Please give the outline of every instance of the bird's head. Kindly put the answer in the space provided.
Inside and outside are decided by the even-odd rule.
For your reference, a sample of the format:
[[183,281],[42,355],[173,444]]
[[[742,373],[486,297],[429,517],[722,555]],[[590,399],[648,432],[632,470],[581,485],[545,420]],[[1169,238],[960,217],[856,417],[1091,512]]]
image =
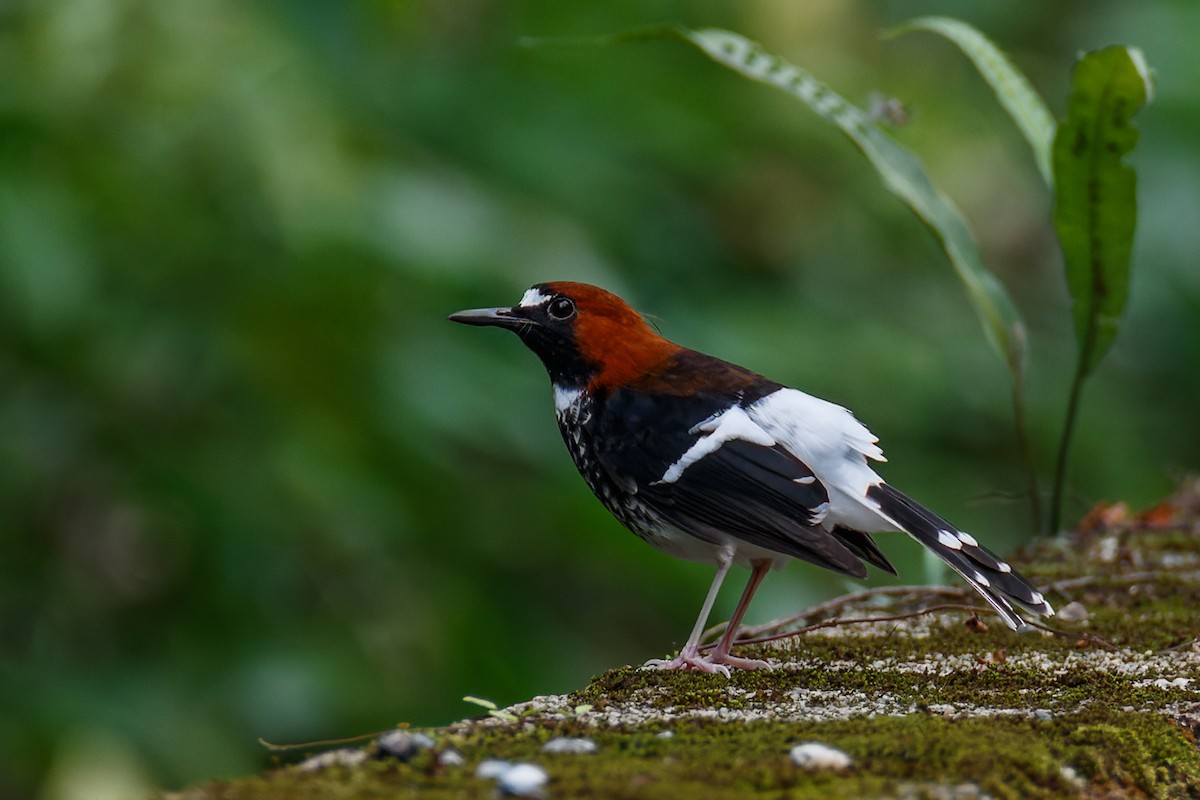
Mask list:
[[555,385],[580,387],[607,388],[632,382],[659,366],[681,349],[657,334],[640,315],[614,294],[595,286],[572,282],[539,283],[526,291],[518,304],[510,308],[490,308],[467,310],[450,315],[449,320],[469,325],[502,327],[514,331],[541,360]]

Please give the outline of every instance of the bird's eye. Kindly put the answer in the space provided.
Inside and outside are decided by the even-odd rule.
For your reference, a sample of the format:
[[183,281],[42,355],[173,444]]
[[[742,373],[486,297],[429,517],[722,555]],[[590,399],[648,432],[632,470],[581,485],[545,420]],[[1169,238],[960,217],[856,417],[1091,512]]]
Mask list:
[[559,296],[550,301],[547,307],[547,311],[549,316],[557,320],[567,320],[574,316],[576,312],[576,306],[572,300],[563,296]]

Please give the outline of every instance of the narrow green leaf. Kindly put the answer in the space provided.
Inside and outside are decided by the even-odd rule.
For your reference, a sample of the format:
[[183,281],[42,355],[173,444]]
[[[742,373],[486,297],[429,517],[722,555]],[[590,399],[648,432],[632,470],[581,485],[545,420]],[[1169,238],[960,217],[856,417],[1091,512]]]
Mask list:
[[746,77],[783,90],[799,100],[824,119],[837,125],[870,160],[888,189],[907,203],[939,240],[968,293],[989,341],[1008,365],[1015,382],[1019,383],[1025,367],[1026,346],[1025,327],[1005,288],[983,264],[967,223],[952,202],[934,186],[919,159],[876,125],[867,115],[803,69],[764,51],[759,45],[735,33],[714,29],[695,31],[673,28],[639,32],[638,38],[676,36],[694,45],[712,59]]
[[1130,264],[1137,212],[1135,171],[1122,160],[1134,147],[1139,136],[1131,118],[1153,97],[1151,79],[1143,57],[1136,48],[1113,46],[1084,54],[1075,65],[1067,115],[1054,140],[1055,207],[1054,222],[1062,248],[1068,286],[1074,304],[1073,313],[1082,375],[1090,373],[1112,345],[1128,295]]
[[959,20],[938,16],[928,16],[915,19],[896,29],[893,33],[901,33],[913,30],[923,30],[939,34],[953,42],[972,61],[1031,146],[1037,165],[1048,185],[1054,185],[1051,158],[1052,143],[1055,131],[1055,122],[1044,101],[1024,76],[998,47],[975,28]]
[[463,697],[463,701],[479,706],[489,711],[494,711],[498,708],[497,704],[490,700],[483,698],[468,695]]

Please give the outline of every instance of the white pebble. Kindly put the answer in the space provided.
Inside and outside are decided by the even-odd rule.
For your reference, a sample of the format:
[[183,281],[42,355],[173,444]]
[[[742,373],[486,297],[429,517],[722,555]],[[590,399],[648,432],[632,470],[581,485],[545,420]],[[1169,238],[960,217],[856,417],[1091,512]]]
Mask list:
[[465,758],[459,751],[452,749],[447,749],[440,754],[438,758],[439,763],[443,766],[450,767],[457,767],[462,766],[465,762]]
[[475,777],[483,779],[494,779],[499,777],[512,766],[509,762],[497,759],[485,759],[478,764],[475,773]]
[[594,741],[586,738],[557,737],[546,742],[542,748],[543,752],[550,753],[589,754],[597,752],[598,747]]
[[538,765],[530,763],[520,763],[513,765],[499,776],[498,787],[502,794],[522,798],[540,797],[549,777],[546,771]]
[[1056,615],[1059,620],[1069,622],[1080,622],[1087,621],[1090,615],[1086,608],[1082,604],[1077,601],[1072,601],[1060,609],[1057,610]]
[[1062,765],[1059,769],[1060,776],[1067,782],[1079,790],[1086,788],[1086,782],[1072,766],[1068,765]]
[[343,748],[328,751],[315,755],[298,764],[298,769],[305,771],[318,771],[333,766],[356,766],[366,761],[368,756],[367,752],[361,749]]
[[1119,547],[1119,539],[1115,536],[1109,536],[1099,542],[1096,555],[1098,561],[1102,563],[1110,563],[1115,562]]
[[434,740],[424,733],[413,733],[400,729],[395,729],[380,736],[377,742],[378,753],[380,757],[394,758],[403,762],[411,761],[421,749],[429,749],[435,746]]
[[818,742],[807,742],[794,746],[790,752],[790,759],[796,766],[809,770],[839,770],[849,768],[852,764],[852,759],[845,752]]

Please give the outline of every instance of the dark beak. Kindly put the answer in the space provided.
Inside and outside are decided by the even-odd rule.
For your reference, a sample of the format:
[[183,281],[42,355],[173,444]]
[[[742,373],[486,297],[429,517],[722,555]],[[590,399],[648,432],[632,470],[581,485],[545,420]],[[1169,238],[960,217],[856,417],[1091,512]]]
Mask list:
[[496,326],[506,328],[515,328],[531,323],[528,318],[509,308],[483,308],[460,311],[452,314],[447,318],[451,321],[474,326]]

